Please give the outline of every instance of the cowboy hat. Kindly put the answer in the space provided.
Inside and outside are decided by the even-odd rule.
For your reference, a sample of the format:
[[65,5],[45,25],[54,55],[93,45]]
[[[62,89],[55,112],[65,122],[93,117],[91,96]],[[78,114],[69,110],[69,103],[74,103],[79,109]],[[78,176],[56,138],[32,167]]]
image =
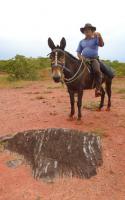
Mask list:
[[86,28],[90,28],[92,31],[96,31],[96,27],[92,26],[90,23],[86,23],[88,24],[85,24],[85,26],[81,28],[80,29],[80,30],[83,34]]

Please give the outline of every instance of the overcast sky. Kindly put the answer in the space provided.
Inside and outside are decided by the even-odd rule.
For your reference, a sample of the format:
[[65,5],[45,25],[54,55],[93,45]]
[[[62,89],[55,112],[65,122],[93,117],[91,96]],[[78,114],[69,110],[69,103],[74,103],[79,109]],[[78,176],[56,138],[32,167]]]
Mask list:
[[101,58],[114,60],[125,61],[125,5],[124,0],[91,0],[89,1],[79,0],[25,0],[0,0],[0,59],[5,59],[13,57],[17,54],[22,54],[22,55],[35,57],[40,56],[45,56],[51,51],[47,45],[47,40],[49,36],[53,39],[56,44],[58,44],[63,35],[66,38],[67,44],[66,50],[76,55],[76,49],[79,42],[84,36],[79,29],[86,23],[91,23],[97,27],[97,31],[101,33],[104,39],[105,45],[104,47],[99,49],[99,54]]

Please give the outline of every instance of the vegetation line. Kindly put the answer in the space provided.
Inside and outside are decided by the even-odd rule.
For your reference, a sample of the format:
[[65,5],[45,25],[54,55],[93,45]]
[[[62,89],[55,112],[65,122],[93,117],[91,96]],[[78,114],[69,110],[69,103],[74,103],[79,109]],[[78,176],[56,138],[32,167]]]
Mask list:
[[[40,79],[45,77],[45,74],[41,75],[41,71],[46,69],[50,69],[50,59],[41,57],[35,58],[29,57],[31,58],[26,57],[22,55],[17,55],[13,58],[8,60],[0,60],[0,74],[4,73],[8,76],[5,77],[10,81],[21,80],[32,80],[30,81],[36,80],[40,80]],[[104,60],[104,61],[108,66],[113,68],[115,70],[116,76],[120,77],[125,76],[125,63],[123,63],[116,61]]]

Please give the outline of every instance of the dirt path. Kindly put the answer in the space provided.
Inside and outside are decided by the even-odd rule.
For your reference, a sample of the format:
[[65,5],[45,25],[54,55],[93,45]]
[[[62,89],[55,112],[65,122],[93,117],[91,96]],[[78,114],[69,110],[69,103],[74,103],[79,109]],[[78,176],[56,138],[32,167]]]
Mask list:
[[[77,125],[76,121],[67,121],[67,117],[69,112],[69,98],[66,89],[50,81],[39,82],[22,88],[4,89],[0,89],[0,136],[30,129],[35,129],[53,127],[62,127],[79,129],[85,131],[95,131],[103,135],[102,140],[103,144],[104,164],[99,170],[97,175],[88,180],[70,179],[66,178],[58,180],[52,184],[48,184],[41,181],[37,181],[32,178],[30,167],[23,165],[13,169],[6,166],[6,161],[13,159],[16,156],[5,152],[0,151],[0,200],[21,200],[25,199],[30,200],[81,200],[125,200],[125,158],[124,154],[125,150],[125,90],[124,92],[125,84],[125,79],[118,79],[114,81],[113,87],[112,108],[111,112],[106,112],[104,109],[102,112],[92,111],[97,104],[99,99],[94,99],[94,91],[85,91],[84,96],[84,104],[86,108],[83,109],[83,120],[81,125]],[[86,109],[90,107],[92,109]]]

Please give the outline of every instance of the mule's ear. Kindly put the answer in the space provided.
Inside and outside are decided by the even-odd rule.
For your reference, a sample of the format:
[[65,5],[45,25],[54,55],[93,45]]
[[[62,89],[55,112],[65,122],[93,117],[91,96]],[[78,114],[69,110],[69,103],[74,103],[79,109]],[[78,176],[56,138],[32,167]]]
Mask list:
[[51,38],[49,36],[48,41],[48,46],[53,50],[55,47],[55,45]]
[[64,37],[63,37],[60,42],[60,48],[64,50],[66,46],[66,41]]

